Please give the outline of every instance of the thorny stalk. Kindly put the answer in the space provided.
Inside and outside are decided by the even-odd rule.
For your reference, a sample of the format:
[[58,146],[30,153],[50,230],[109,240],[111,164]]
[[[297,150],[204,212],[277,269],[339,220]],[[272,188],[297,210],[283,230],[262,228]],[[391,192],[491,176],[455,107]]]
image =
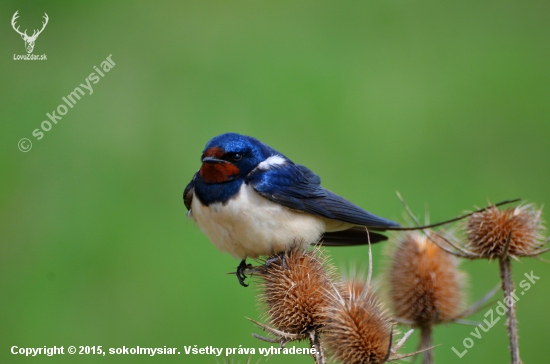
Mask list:
[[509,247],[512,236],[512,232],[511,231],[508,237],[506,246],[502,255],[499,260],[500,269],[500,273],[502,281],[502,288],[504,292],[504,296],[508,307],[506,324],[510,343],[511,361],[512,364],[521,364],[519,349],[519,343],[516,313],[516,307],[514,297],[512,296],[514,288],[514,284],[512,278],[510,257],[508,254]]
[[419,350],[424,350],[422,353],[422,364],[433,364],[432,329],[432,324],[428,324],[421,326],[420,331],[421,339],[419,345]]

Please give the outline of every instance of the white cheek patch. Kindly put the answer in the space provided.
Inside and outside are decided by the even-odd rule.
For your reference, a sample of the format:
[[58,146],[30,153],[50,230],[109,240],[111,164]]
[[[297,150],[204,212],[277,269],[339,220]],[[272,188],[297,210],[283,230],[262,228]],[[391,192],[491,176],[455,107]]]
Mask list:
[[263,170],[268,170],[275,167],[280,167],[286,164],[287,163],[286,159],[279,155],[273,155],[268,158],[264,161],[259,164],[257,168]]

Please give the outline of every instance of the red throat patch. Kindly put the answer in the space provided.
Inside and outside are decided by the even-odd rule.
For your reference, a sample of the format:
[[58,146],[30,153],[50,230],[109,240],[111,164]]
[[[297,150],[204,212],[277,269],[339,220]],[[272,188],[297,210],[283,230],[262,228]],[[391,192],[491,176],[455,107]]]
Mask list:
[[[229,181],[233,176],[238,175],[240,171],[238,167],[228,162],[212,163],[206,163],[202,164],[200,171],[200,176],[208,183],[221,183]],[[225,153],[223,149],[216,147],[212,147],[204,152],[203,157],[211,157],[218,158],[222,157]]]
[[208,183],[221,183],[229,181],[233,176],[238,175],[240,171],[238,167],[228,162],[224,163],[210,163],[206,162],[208,163],[203,163],[200,169],[200,176]]

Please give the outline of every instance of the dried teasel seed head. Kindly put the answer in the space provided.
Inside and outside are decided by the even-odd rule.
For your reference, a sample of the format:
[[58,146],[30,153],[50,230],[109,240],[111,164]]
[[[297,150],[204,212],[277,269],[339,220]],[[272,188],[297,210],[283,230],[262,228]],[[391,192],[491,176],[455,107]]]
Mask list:
[[511,233],[511,237],[508,254],[515,256],[530,256],[544,245],[542,232],[544,228],[541,216],[542,210],[534,208],[534,205],[529,204],[518,206],[500,211],[497,207],[492,206],[485,210],[474,214],[468,219],[466,229],[468,237],[468,250],[485,258],[493,259],[502,256],[504,252],[509,234]]
[[348,299],[350,294],[358,296],[364,293],[366,289],[370,290],[372,287],[367,288],[367,281],[368,279],[366,269],[357,269],[353,267],[347,270],[341,269],[341,280],[335,283],[335,287],[343,298]]
[[322,326],[324,317],[322,313],[328,305],[328,292],[332,290],[332,282],[335,276],[335,269],[330,264],[320,248],[309,250],[294,248],[285,254],[284,265],[280,259],[269,264],[268,270],[263,270],[258,275],[262,280],[259,286],[260,290],[260,300],[264,305],[268,319],[271,325],[287,333],[296,334],[302,334],[311,329],[317,329]]
[[387,360],[390,348],[390,342],[392,338],[392,329],[391,318],[372,292],[366,287],[357,282],[350,282],[342,293],[333,291],[331,303],[326,313],[327,318],[323,332],[322,343],[326,345],[335,360],[344,363],[383,363]]
[[349,298],[350,296],[351,295],[358,296],[362,295],[365,291],[367,289],[365,280],[357,278],[352,278],[354,279],[350,279],[343,282],[344,286],[344,289],[340,289],[341,293],[344,298]]
[[458,316],[462,307],[463,299],[462,288],[465,276],[457,267],[457,259],[437,246],[427,237],[416,232],[405,234],[391,255],[391,264],[387,274],[390,285],[390,297],[396,317],[406,322],[412,322],[414,326],[419,327],[453,320]]

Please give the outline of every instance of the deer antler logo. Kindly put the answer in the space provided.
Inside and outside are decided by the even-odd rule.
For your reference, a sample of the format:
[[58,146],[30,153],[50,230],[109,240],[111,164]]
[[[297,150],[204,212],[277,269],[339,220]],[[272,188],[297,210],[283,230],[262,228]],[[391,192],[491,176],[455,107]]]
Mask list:
[[46,12],[44,16],[45,22],[42,23],[42,29],[38,30],[34,30],[31,36],[26,35],[26,28],[24,32],[19,31],[19,27],[16,28],[16,20],[18,17],[18,10],[13,16],[11,23],[14,30],[19,34],[20,34],[25,43],[25,47],[28,54],[32,53],[34,48],[35,42],[40,33],[43,31],[47,24],[49,19]]

